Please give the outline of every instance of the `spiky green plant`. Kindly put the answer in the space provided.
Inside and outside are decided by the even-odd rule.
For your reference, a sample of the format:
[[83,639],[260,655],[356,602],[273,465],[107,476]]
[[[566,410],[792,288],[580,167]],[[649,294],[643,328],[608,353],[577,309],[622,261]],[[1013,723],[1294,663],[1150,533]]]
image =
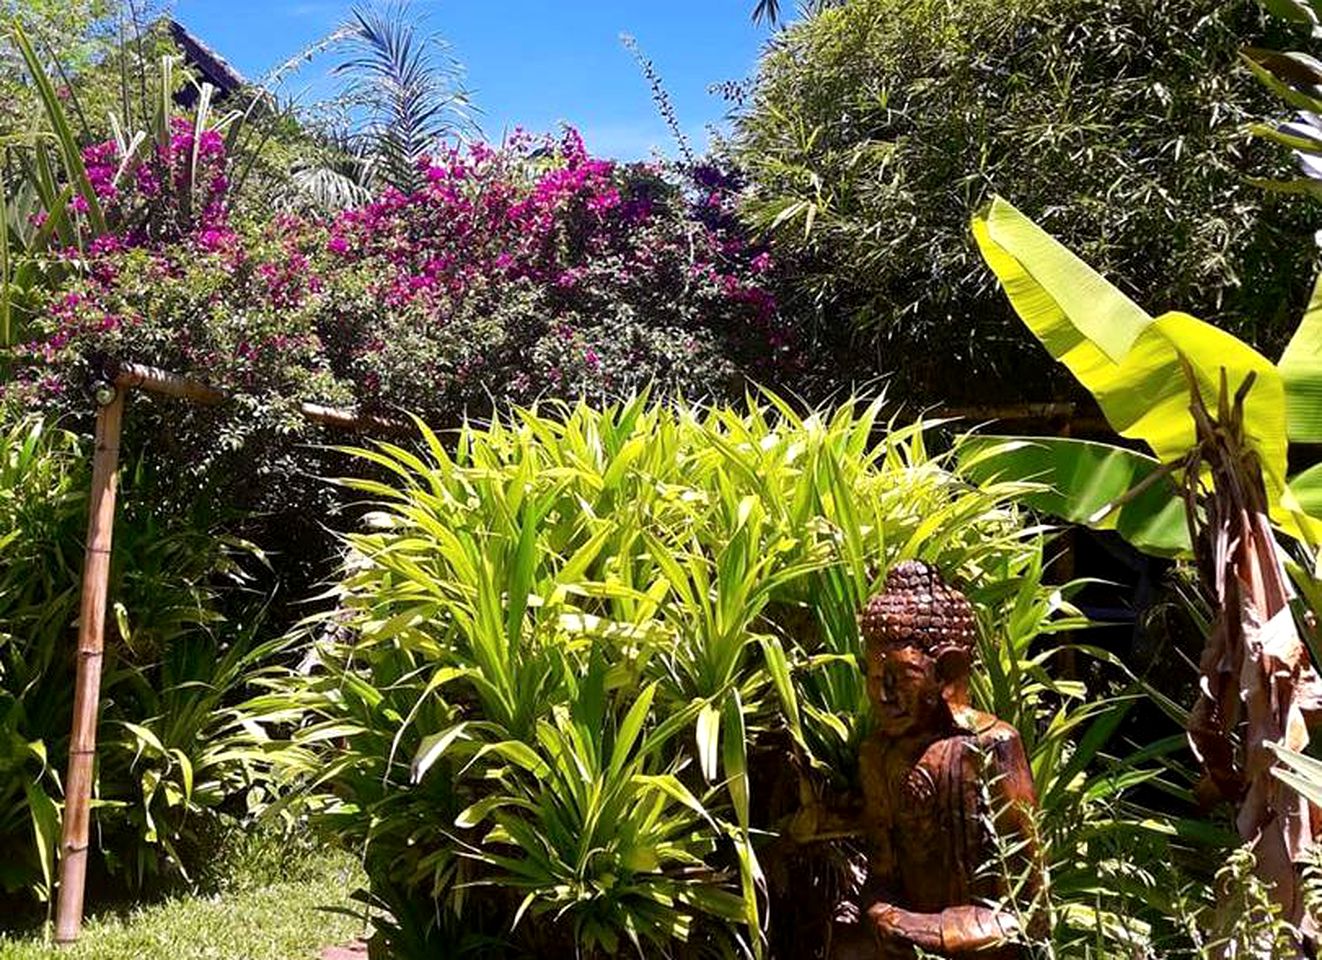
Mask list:
[[332,612],[307,624],[312,638],[305,669],[246,706],[252,721],[295,726],[285,770],[309,780],[305,795],[320,820],[366,857],[374,901],[395,915],[385,938],[403,956],[451,945],[608,956],[632,943],[685,956],[736,949],[763,955],[777,936],[766,859],[802,791],[855,784],[857,747],[868,726],[855,613],[896,559],[921,556],[970,586],[999,669],[980,697],[1033,694],[1012,712],[1044,771],[1054,759],[1068,771],[1070,796],[1102,737],[1071,766],[1063,741],[1101,710],[1070,713],[1058,705],[1081,691],[1044,679],[1046,655],[1028,649],[1045,631],[1078,624],[1063,596],[1042,586],[1042,534],[1006,503],[1015,487],[963,483],[927,448],[928,427],[885,424],[879,401],[804,413],[768,394],[737,408],[695,409],[638,399],[597,411],[583,404],[516,411],[443,439],[420,424],[421,452],[386,442],[354,452],[376,476],[344,482],[374,502],[365,531],[347,536],[348,558]]

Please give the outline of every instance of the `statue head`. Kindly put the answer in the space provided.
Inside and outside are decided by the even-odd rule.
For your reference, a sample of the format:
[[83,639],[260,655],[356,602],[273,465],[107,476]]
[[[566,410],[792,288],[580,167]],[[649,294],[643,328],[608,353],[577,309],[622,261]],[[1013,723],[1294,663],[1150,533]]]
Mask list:
[[868,692],[880,731],[895,737],[947,725],[953,710],[967,705],[969,674],[976,634],[972,608],[964,594],[948,586],[934,568],[920,561],[904,561],[889,570],[883,591],[870,599],[860,616],[860,627],[865,643]]

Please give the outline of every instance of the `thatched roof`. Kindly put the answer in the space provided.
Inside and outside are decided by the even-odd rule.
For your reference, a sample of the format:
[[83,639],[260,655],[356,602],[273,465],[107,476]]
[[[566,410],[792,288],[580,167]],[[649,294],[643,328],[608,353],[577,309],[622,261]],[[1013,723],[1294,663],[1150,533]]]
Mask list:
[[[199,81],[209,83],[216,88],[216,99],[222,99],[244,86],[246,81],[240,72],[194,35],[180,22],[172,18],[167,18],[168,27],[172,38],[181,50],[186,60],[198,75]],[[185,106],[191,106],[197,91],[190,86],[181,91],[176,98]]]

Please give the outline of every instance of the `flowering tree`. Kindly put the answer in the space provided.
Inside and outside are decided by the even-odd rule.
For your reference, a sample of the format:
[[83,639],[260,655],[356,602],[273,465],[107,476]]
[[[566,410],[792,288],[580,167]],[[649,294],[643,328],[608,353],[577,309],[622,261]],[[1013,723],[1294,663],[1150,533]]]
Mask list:
[[732,213],[732,183],[710,165],[670,171],[655,165],[624,165],[591,156],[573,129],[554,139],[517,134],[499,148],[475,143],[419,162],[421,187],[408,193],[389,187],[377,200],[327,220],[283,215],[265,223],[232,223],[225,201],[229,181],[224,144],[216,131],[194,131],[189,120],[175,119],[170,139],[137,151],[106,142],[86,149],[83,159],[110,231],[82,252],[58,254],[69,278],[52,293],[33,339],[21,350],[24,366],[16,390],[32,402],[59,403],[106,357],[154,363],[210,381],[244,397],[242,409],[288,414],[291,401],[311,398],[372,408],[406,408],[440,423],[489,408],[493,401],[529,401],[544,395],[605,399],[651,385],[692,395],[719,396],[740,392],[749,378],[773,382],[795,372],[795,336],[781,318],[768,283],[775,266],[767,251],[749,245]]

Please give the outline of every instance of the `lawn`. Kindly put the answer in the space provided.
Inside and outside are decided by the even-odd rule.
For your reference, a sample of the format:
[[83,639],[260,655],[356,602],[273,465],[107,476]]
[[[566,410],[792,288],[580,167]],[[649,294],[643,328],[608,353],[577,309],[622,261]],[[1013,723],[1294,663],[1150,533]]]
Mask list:
[[35,960],[58,957],[74,960],[182,960],[302,960],[319,956],[323,947],[349,942],[364,933],[361,921],[338,911],[351,907],[348,895],[361,881],[354,863],[347,858],[318,855],[320,862],[302,878],[210,896],[184,896],[134,908],[130,912],[101,914],[88,919],[81,941],[71,949],[61,950],[35,936],[19,939],[0,934],[0,960]]

